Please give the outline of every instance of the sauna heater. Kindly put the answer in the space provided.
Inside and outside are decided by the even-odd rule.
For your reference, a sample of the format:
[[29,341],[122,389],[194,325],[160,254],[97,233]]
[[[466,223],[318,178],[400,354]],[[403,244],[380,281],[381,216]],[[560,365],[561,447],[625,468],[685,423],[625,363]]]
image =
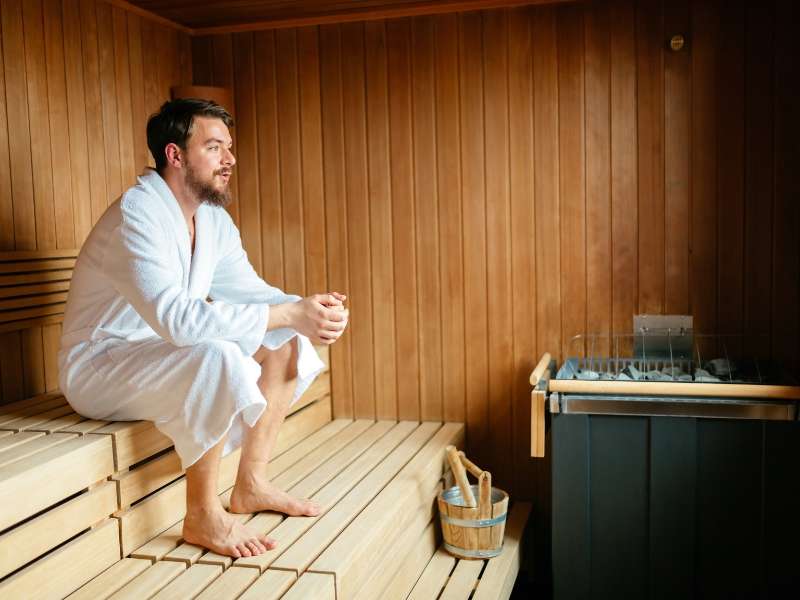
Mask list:
[[537,388],[551,415],[549,441],[552,462],[551,571],[554,598],[766,598],[800,597],[800,561],[796,546],[800,538],[800,468],[800,424],[797,417],[800,388],[794,378],[778,364],[752,355],[753,340],[739,336],[694,334],[691,317],[636,316],[631,335],[585,335],[574,338],[568,359],[556,371],[554,362]]

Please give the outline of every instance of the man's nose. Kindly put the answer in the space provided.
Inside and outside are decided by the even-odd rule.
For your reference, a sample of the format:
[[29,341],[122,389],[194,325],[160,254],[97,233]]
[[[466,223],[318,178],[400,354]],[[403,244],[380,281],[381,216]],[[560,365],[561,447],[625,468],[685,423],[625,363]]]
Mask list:
[[223,157],[223,162],[228,165],[231,166],[235,165],[236,161],[235,157],[230,149],[226,148],[225,149],[225,153]]

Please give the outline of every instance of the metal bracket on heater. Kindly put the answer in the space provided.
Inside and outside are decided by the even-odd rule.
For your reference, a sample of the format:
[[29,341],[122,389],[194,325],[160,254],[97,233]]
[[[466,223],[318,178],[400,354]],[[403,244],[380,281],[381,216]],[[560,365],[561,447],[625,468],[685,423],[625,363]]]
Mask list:
[[633,320],[634,332],[634,356],[641,358],[691,358],[693,342],[693,317],[689,315],[635,315]]

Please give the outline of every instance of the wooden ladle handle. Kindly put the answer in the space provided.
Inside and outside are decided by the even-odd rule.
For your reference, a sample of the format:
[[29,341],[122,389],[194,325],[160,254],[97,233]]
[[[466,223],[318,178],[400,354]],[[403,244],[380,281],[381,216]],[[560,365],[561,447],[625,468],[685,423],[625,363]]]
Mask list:
[[476,501],[474,495],[467,479],[465,468],[460,459],[458,452],[454,446],[450,445],[446,449],[447,458],[453,473],[455,479],[459,487],[466,506],[472,508],[476,507]]

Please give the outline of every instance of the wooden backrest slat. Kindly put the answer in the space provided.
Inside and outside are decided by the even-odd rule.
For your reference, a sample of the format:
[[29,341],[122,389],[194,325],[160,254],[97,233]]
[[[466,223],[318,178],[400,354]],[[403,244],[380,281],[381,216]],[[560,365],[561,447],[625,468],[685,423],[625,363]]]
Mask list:
[[75,249],[61,250],[0,252],[0,332],[19,330],[62,320],[75,263],[79,251]]

